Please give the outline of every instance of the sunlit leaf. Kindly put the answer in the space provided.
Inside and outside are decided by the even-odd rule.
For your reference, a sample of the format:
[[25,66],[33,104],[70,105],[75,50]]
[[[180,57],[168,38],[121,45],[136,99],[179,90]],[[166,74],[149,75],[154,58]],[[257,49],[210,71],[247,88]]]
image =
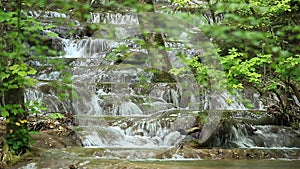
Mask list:
[[21,71],[17,72],[18,75],[22,77],[23,77],[27,76],[27,72],[23,71]]

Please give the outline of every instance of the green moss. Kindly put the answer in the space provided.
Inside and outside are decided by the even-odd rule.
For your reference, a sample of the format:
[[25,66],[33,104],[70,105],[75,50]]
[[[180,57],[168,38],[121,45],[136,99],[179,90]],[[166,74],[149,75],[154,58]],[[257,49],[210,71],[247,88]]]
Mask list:
[[1,167],[6,168],[17,168],[16,166],[22,163],[32,159],[40,156],[41,152],[43,152],[43,150],[35,148],[31,148],[30,150],[25,153],[21,155],[15,155],[12,151],[8,151],[4,150],[2,153],[3,157],[2,161],[0,163],[0,169]]
[[125,118],[126,117],[118,116],[103,116],[103,118],[107,121],[112,121],[112,122],[121,120]]
[[101,148],[91,148],[75,147],[76,146],[69,148],[66,149],[67,152],[78,154],[81,157],[86,157],[93,156],[98,153],[101,153],[105,151],[105,149]]
[[81,127],[77,127],[73,129],[75,131],[80,132],[78,131],[83,131],[85,129]]

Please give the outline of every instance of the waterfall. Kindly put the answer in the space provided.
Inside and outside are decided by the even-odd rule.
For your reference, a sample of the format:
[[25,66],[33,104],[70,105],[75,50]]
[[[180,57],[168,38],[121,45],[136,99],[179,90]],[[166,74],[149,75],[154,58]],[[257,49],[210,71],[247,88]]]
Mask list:
[[119,115],[123,116],[134,115],[142,115],[143,113],[142,111],[135,103],[131,102],[122,102],[120,106],[119,106],[114,110],[113,111],[113,115]]
[[237,147],[246,148],[255,147],[254,141],[249,138],[248,133],[245,127],[245,125],[241,124],[239,124],[239,125],[231,127],[231,131],[232,135],[230,136],[229,140],[233,140],[231,141],[236,144]]
[[300,132],[287,127],[271,125],[257,125],[245,124],[237,122],[231,123],[230,122],[230,126],[223,126],[223,129],[219,131],[213,139],[211,147],[218,147],[241,148],[252,148],[259,149],[257,148],[268,149],[299,149],[300,143],[297,138],[299,136]]
[[66,14],[53,11],[29,11],[28,14],[29,16],[42,18],[69,18],[67,19],[71,18]]
[[263,125],[256,125],[258,126],[253,126],[255,127],[255,131],[253,136],[252,137],[252,138],[255,142],[257,146],[263,147],[276,148],[296,148],[300,146],[297,142],[300,132],[298,131],[294,131],[290,128],[281,126]]
[[113,24],[122,25],[136,25],[138,24],[138,20],[137,16],[130,14],[111,13],[92,13],[90,18],[89,18],[88,22],[93,23]]
[[76,95],[74,96],[70,96],[73,98],[71,99],[72,103],[73,113],[77,115],[103,115],[103,111],[101,106],[100,108],[100,103],[101,101],[97,96],[96,94],[89,90],[83,87],[79,88],[80,87],[74,87],[74,91],[72,92]]
[[[196,80],[191,71],[179,55],[189,58],[201,56],[207,50],[207,46],[203,45],[205,38],[198,29],[194,28],[188,32],[181,27],[177,30],[171,28],[180,25],[184,26],[180,21],[173,25],[159,23],[155,25],[162,29],[165,25],[168,30],[163,35],[163,39],[168,50],[164,54],[170,61],[172,68],[182,69],[186,72],[180,75],[171,74],[171,70],[160,70],[150,66],[155,58],[151,58],[149,50],[142,45],[143,38],[137,14],[129,13],[124,14],[104,12],[102,13],[91,13],[87,22],[101,25],[101,28],[88,37],[84,33],[83,37],[75,36],[70,37],[66,36],[57,38],[63,48],[61,56],[51,58],[65,59],[65,64],[69,67],[67,71],[72,74],[73,83],[67,86],[65,90],[58,90],[58,86],[54,86],[51,82],[59,80],[61,72],[48,70],[37,75],[40,80],[45,81],[32,89],[27,89],[25,96],[26,101],[36,100],[44,103],[48,109],[46,113],[57,112],[66,112],[74,115],[76,125],[70,126],[82,140],[83,146],[88,147],[156,148],[167,147],[173,147],[179,144],[187,138],[186,131],[193,127],[202,120],[204,124],[200,133],[195,134],[200,141],[207,142],[218,128],[222,115],[223,110],[242,111],[229,117],[235,119],[244,118],[243,113],[249,109],[239,98],[239,94],[233,96],[226,91],[209,91],[196,84]],[[272,127],[253,125],[254,132],[248,132],[246,124],[236,124],[231,126],[225,144],[238,147],[273,147],[284,146],[288,147],[297,146],[290,137],[284,134],[285,129],[279,129],[274,133]],[[42,13],[37,11],[28,13],[28,15],[45,19],[52,17],[69,18],[69,15],[52,12]],[[263,110],[263,106],[259,99],[259,95],[253,95],[256,109]],[[199,110],[206,110],[208,115],[204,120],[199,114]],[[38,67],[46,66],[44,62],[31,63]],[[286,137],[279,140],[274,139],[278,133]],[[204,60],[204,64],[210,64],[210,59]],[[65,100],[59,99],[62,92]],[[150,27],[147,31],[153,31]],[[220,136],[219,142],[223,141]]]
[[66,102],[59,101],[58,97],[50,87],[47,83],[38,83],[35,88],[29,88],[25,90],[25,95],[24,100],[25,102],[29,102],[30,105],[35,107],[37,113],[46,113],[38,107],[34,105],[34,102],[36,102],[40,104],[40,106],[44,106],[47,108],[47,112],[70,112],[70,109],[68,109],[68,104],[67,106]]
[[67,58],[93,58],[102,58],[111,50],[119,45],[117,42],[111,40],[103,39],[97,39],[87,38],[85,39],[77,40],[61,39],[64,45],[64,51],[67,53],[62,57]]

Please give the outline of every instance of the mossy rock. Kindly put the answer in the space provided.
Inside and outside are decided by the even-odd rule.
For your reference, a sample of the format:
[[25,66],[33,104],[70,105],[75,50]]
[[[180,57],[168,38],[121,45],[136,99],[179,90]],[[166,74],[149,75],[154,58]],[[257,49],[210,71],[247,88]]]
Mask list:
[[153,73],[153,77],[152,82],[156,82],[169,83],[176,83],[176,79],[173,75],[168,72],[161,70],[153,68],[148,68],[150,69],[144,69],[145,72],[149,73]]

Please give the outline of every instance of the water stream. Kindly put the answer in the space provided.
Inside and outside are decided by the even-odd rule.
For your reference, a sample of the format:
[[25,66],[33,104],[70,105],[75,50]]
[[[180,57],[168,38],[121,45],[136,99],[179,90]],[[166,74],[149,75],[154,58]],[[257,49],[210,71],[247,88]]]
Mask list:
[[[42,82],[37,85],[35,89],[28,89],[26,93],[26,100],[34,100],[43,101],[50,112],[67,112],[73,114],[75,118],[74,126],[70,126],[80,138],[83,147],[92,148],[118,149],[118,151],[131,149],[134,153],[128,156],[139,158],[139,153],[135,154],[139,149],[152,150],[144,158],[156,158],[158,150],[166,151],[177,146],[183,142],[193,138],[185,132],[189,129],[194,127],[200,111],[210,111],[211,124],[206,123],[201,132],[191,136],[205,141],[210,139],[211,135],[215,136],[209,146],[216,147],[259,148],[300,148],[298,139],[300,132],[277,126],[251,123],[247,124],[243,120],[257,121],[265,116],[250,112],[254,110],[265,111],[257,95],[254,96],[256,102],[251,111],[242,101],[226,92],[209,92],[195,85],[194,77],[177,77],[160,69],[149,71],[153,68],[149,59],[149,52],[133,40],[141,37],[137,15],[131,14],[93,13],[88,22],[107,25],[90,37],[83,37],[79,39],[60,37],[59,39],[64,54],[55,58],[65,58],[70,67],[69,71],[73,76],[73,82],[65,92],[66,96],[64,101],[58,99],[59,91],[50,82],[59,80],[60,71],[44,72],[36,75]],[[200,161],[189,163],[161,163],[162,167],[171,166],[175,168],[196,168],[201,162],[202,168],[240,168],[251,163],[248,168],[270,168],[289,165],[288,162],[271,163],[268,161],[264,162],[265,166],[259,166],[250,161],[245,162],[221,163],[213,161]],[[167,53],[173,67],[179,69],[185,65],[175,53],[179,51],[187,53],[190,58],[206,49],[192,49],[180,48],[171,41],[165,45],[175,47]],[[226,118],[234,121],[226,132],[218,132],[217,127],[222,116],[218,114],[223,110],[234,112]],[[181,36],[184,40],[189,39],[195,34],[182,32]],[[123,57],[123,55],[129,55],[119,63],[110,56],[118,56]],[[69,18],[64,14],[52,16],[50,12],[45,14],[44,18],[51,17],[60,17]],[[122,53],[117,48],[127,46],[126,51]],[[298,167],[300,163],[295,163],[288,168]],[[31,16],[37,16],[39,12],[34,12]],[[191,71],[186,74],[191,76]],[[250,116],[244,117],[245,113]],[[186,41],[187,45],[192,46]]]

